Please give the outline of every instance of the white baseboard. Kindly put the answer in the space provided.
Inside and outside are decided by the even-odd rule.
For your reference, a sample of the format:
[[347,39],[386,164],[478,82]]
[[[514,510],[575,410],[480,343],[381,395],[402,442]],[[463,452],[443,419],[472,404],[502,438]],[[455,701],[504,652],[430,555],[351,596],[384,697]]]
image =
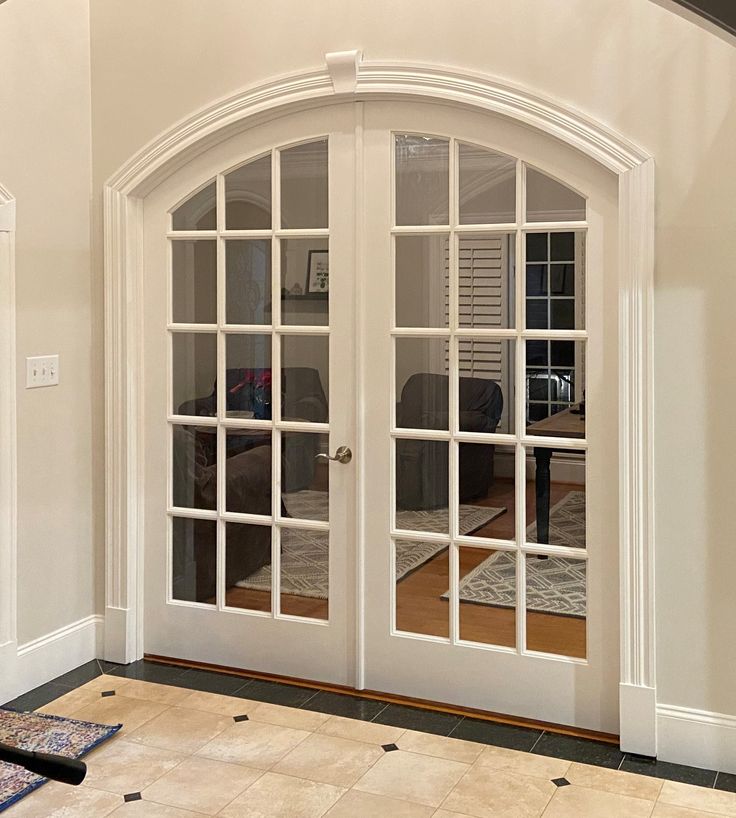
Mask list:
[[736,716],[716,713],[677,706],[660,704],[657,708],[658,756],[660,760],[710,769],[736,774]]
[[86,663],[101,655],[104,635],[104,616],[92,615],[22,645],[10,643],[2,647],[3,672],[0,681],[0,703],[6,702]]

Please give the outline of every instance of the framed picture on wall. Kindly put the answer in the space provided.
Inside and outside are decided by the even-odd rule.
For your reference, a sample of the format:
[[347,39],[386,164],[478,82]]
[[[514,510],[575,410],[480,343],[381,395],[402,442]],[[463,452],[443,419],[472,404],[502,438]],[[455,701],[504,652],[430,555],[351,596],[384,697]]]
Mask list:
[[329,254],[327,250],[309,250],[308,255],[307,282],[307,293],[314,294],[322,293],[327,294],[329,291]]

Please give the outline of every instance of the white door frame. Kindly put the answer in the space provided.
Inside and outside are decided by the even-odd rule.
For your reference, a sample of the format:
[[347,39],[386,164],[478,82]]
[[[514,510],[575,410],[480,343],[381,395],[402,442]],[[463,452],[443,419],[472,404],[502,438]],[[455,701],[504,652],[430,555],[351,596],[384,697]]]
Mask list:
[[[232,133],[288,111],[355,99],[421,99],[505,116],[568,143],[619,177],[619,440],[620,566],[620,690],[621,746],[626,751],[653,756],[657,753],[655,675],[652,352],[654,244],[654,161],[645,151],[584,115],[492,78],[448,68],[389,63],[362,62],[358,51],[327,53],[325,68],[275,80],[217,102],[182,121],[143,148],[109,179],[104,190],[105,222],[106,488],[106,577],[105,658],[127,664],[143,654],[142,529],[143,518],[141,353],[142,202],[146,194],[171,172]],[[359,476],[365,442],[359,438],[357,456]],[[356,274],[360,276],[360,247],[356,246]],[[355,525],[362,530],[360,500]],[[359,535],[358,580],[362,580]],[[360,624],[357,635],[358,653],[362,642]],[[364,612],[359,601],[358,621]]]

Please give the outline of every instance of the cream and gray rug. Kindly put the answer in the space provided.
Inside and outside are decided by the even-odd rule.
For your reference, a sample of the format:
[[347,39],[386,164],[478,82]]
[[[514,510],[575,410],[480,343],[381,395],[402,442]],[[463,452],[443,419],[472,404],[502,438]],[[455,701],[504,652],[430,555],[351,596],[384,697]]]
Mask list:
[[[586,617],[586,561],[552,556],[545,559],[529,556],[526,562],[526,604],[528,610],[574,617]],[[514,552],[496,551],[465,576],[459,584],[460,602],[491,606],[513,608],[516,604],[516,565]],[[585,492],[570,492],[550,510],[550,544],[579,548],[585,548]],[[527,528],[527,541],[536,542],[536,523]],[[447,592],[442,598],[448,599]]]
[[[328,534],[301,529],[281,528],[281,593],[323,599],[328,598],[329,553]],[[397,581],[402,579],[445,549],[444,543],[396,541],[396,569]],[[328,515],[328,493],[306,490],[284,495],[284,503],[289,516],[297,519],[326,520]],[[447,531],[448,509],[397,511],[397,526],[405,530],[430,532]],[[505,512],[505,508],[459,505],[459,529],[462,534],[471,534]],[[237,583],[242,588],[267,591],[271,589],[271,568],[270,563]]]

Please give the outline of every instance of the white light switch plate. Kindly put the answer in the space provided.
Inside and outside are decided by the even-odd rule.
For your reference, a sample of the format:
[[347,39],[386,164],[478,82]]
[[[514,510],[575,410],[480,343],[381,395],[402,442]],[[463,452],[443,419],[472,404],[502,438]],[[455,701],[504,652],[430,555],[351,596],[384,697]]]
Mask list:
[[27,373],[26,388],[36,388],[57,385],[59,384],[59,355],[43,356],[27,357],[26,361],[27,365]]

